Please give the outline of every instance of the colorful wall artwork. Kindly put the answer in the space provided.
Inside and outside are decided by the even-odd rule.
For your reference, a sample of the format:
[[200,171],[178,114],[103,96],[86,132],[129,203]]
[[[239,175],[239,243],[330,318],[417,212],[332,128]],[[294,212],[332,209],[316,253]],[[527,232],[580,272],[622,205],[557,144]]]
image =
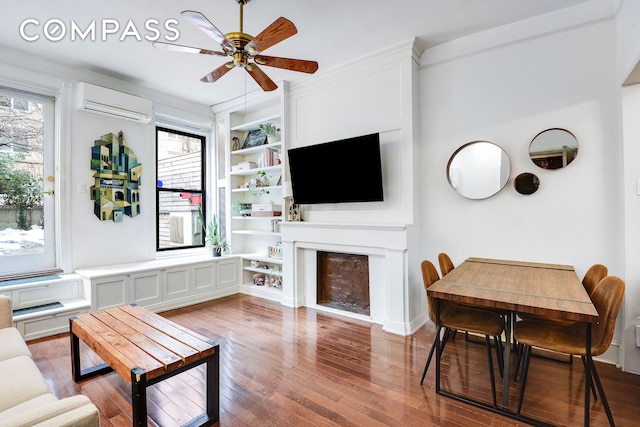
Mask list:
[[121,130],[117,136],[113,133],[101,136],[100,140],[96,140],[91,154],[91,169],[97,171],[94,175],[95,183],[91,188],[90,194],[94,204],[94,214],[101,220],[111,220],[115,222],[122,222],[124,215],[134,217],[140,214],[139,189],[141,174],[141,164],[139,164],[135,155],[125,144],[123,133]]

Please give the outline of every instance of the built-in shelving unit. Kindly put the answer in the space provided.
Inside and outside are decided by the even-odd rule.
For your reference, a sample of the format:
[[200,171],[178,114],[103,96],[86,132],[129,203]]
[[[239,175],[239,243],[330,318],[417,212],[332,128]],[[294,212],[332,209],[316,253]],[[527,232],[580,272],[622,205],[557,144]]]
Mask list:
[[[288,98],[286,83],[282,81],[274,92],[260,92],[249,95],[240,102],[230,102],[212,107],[218,124],[224,123],[224,133],[218,134],[219,140],[226,144],[225,148],[227,173],[224,178],[226,189],[226,213],[225,232],[233,254],[239,256],[241,260],[239,264],[241,288],[243,292],[272,299],[281,300],[282,291],[281,222],[284,218],[284,188],[286,155]],[[258,130],[264,123],[271,123],[281,130],[276,136],[260,145],[242,148],[249,132]],[[237,204],[244,204],[244,211],[239,211]],[[262,212],[255,212],[259,206]],[[246,208],[250,203],[253,208]]]

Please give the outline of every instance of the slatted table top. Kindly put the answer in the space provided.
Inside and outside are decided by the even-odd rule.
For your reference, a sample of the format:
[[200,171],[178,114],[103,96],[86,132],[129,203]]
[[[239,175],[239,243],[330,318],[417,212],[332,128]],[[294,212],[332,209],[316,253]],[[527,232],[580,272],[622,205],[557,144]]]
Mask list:
[[208,338],[162,317],[139,306],[123,306],[80,315],[71,322],[72,333],[76,335],[123,378],[131,384],[131,371],[135,368],[142,369],[146,374],[146,379],[150,380],[172,370],[211,354],[215,351],[215,347]]
[[594,322],[597,318],[598,314],[586,291],[576,274],[573,267],[568,265],[551,264],[479,258],[469,258],[440,280],[429,287],[427,293],[431,296],[442,299],[522,312],[552,316],[564,319],[588,322]]

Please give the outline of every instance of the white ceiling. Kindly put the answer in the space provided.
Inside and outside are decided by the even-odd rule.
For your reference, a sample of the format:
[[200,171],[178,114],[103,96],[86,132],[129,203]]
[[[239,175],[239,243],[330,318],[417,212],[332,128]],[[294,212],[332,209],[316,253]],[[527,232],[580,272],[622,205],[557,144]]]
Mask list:
[[[217,43],[191,24],[181,19],[180,12],[187,9],[200,11],[223,33],[239,31],[239,6],[236,0],[105,0],[101,1],[55,0],[3,0],[0,30],[0,45],[34,55],[89,69],[207,105],[215,104],[257,89],[257,84],[240,69],[232,70],[216,83],[200,83],[200,78],[228,60],[221,57],[171,52],[155,49],[144,37],[154,35],[144,27],[148,19],[158,19],[162,36],[169,33],[160,27],[167,19],[177,19],[180,36],[176,43],[213,50],[221,50]],[[377,50],[417,37],[423,47],[429,47],[476,32],[594,0],[315,0],[252,0],[244,9],[244,32],[255,36],[281,15],[294,22],[299,33],[266,50],[265,55],[314,60],[318,61],[320,73]],[[62,20],[68,33],[61,41],[53,42],[44,37],[43,27],[52,19]],[[97,23],[96,40],[69,40],[70,27],[75,23],[84,31],[94,19]],[[306,78],[307,74],[267,67],[262,68],[274,81]],[[115,19],[121,26],[120,31],[101,41],[100,23]],[[24,40],[19,31],[21,23],[30,18],[39,20],[40,25],[26,25],[26,36],[40,35],[39,39],[31,42]],[[120,37],[130,19],[142,38],[141,42],[131,35],[121,42]]]

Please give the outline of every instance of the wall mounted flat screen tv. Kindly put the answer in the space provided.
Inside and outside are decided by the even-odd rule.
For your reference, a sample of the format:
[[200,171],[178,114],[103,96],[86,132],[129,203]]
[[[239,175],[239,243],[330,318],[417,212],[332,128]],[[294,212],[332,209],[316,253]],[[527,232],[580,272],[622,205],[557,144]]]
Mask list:
[[294,204],[310,204],[383,201],[383,185],[379,133],[367,135],[298,148],[288,149],[288,155]]

